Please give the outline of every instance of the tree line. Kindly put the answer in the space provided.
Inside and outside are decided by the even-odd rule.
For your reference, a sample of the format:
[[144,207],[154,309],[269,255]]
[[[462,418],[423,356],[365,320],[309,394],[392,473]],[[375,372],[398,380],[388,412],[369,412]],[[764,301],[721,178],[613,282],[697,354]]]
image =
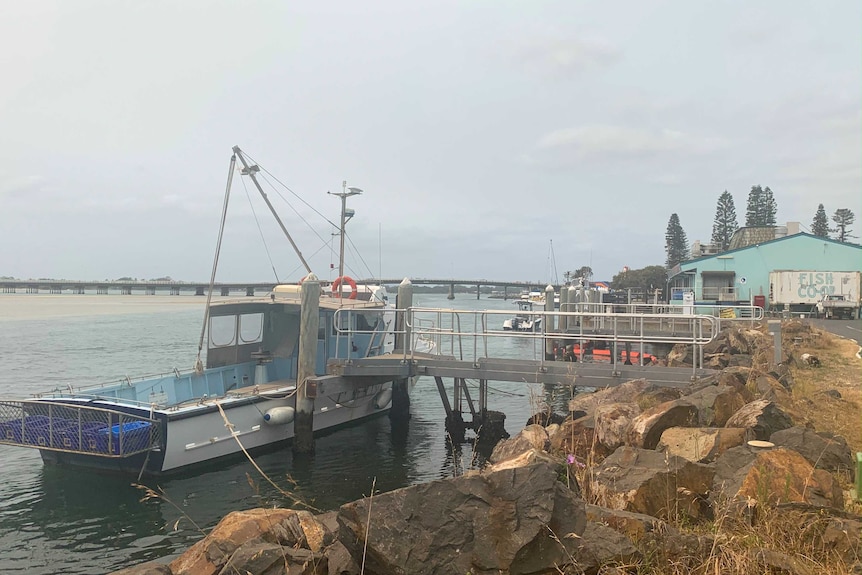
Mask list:
[[[752,187],[749,193],[745,216],[745,227],[767,227],[776,225],[778,205],[771,188],[758,185]],[[812,235],[825,238],[834,237],[837,241],[846,242],[856,237],[850,233],[856,215],[848,208],[838,208],[831,217],[834,227],[830,227],[824,206],[821,202],[816,210],[810,229]],[[711,243],[721,252],[728,250],[731,238],[739,227],[733,197],[726,189],[718,198],[712,233]],[[690,259],[688,240],[677,213],[672,213],[668,222],[665,238],[666,264],[667,268],[671,268],[682,262]]]

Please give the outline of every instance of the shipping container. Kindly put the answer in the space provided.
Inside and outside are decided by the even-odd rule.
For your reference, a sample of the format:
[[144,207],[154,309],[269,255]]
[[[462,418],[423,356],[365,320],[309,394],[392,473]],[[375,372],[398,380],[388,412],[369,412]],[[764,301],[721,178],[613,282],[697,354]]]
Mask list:
[[862,274],[858,271],[816,271],[794,270],[777,270],[769,273],[769,300],[771,305],[782,305],[789,306],[803,304],[813,306],[824,297],[830,295],[844,295],[845,299],[859,304],[860,298],[860,278]]

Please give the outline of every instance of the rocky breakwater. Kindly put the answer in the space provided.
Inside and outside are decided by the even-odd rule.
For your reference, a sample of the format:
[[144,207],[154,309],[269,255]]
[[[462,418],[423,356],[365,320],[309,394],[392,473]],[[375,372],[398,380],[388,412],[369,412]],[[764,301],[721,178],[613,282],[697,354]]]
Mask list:
[[734,330],[730,336],[752,361],[731,361],[716,375],[683,389],[657,388],[640,379],[573,398],[567,415],[535,419],[515,436],[496,445],[486,468],[462,476],[396,490],[345,504],[338,511],[316,516],[307,512],[284,509],[257,509],[229,514],[201,541],[168,564],[148,563],[117,572],[125,575],[308,574],[475,574],[774,573],[795,575],[845,573],[860,569],[862,519],[843,489],[853,480],[850,450],[844,438],[797,420],[781,406],[789,396],[789,370],[783,375],[767,363],[757,363],[770,339],[755,330]]

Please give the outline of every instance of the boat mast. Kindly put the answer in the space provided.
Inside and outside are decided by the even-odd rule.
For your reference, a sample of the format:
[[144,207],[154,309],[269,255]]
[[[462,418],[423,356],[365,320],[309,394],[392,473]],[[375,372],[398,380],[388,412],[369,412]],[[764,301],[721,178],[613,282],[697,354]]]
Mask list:
[[[234,146],[233,150],[239,159],[243,166],[242,174],[249,176],[285,235],[308,273],[313,273],[310,267],[305,259],[269,200],[259,183],[255,175],[260,169],[258,165],[249,165],[246,160],[241,150],[238,146]],[[343,227],[343,217],[342,219],[342,229]]]
[[236,161],[237,154],[235,152],[231,158],[224,198],[221,218],[217,242],[208,290],[204,316],[199,342],[197,354],[194,368],[197,373],[203,373],[204,368],[201,357],[204,338],[209,317],[209,313],[219,257],[223,236],[232,182]]
[[343,181],[342,187],[343,191],[339,193],[326,192],[341,199],[341,210],[340,229],[339,233],[340,237],[339,263],[338,274],[339,278],[343,277],[344,273],[345,228],[347,221],[353,217],[355,211],[346,209],[346,198],[352,196],[364,193],[361,189],[353,187],[347,188],[347,182]]

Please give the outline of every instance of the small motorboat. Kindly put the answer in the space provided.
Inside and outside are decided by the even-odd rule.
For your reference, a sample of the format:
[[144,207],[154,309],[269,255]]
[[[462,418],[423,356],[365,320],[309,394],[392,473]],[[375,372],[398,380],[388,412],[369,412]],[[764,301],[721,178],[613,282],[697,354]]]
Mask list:
[[514,302],[518,307],[518,311],[514,317],[503,322],[503,331],[535,332],[541,331],[541,327],[542,317],[532,313],[534,302],[528,299],[520,299]]

